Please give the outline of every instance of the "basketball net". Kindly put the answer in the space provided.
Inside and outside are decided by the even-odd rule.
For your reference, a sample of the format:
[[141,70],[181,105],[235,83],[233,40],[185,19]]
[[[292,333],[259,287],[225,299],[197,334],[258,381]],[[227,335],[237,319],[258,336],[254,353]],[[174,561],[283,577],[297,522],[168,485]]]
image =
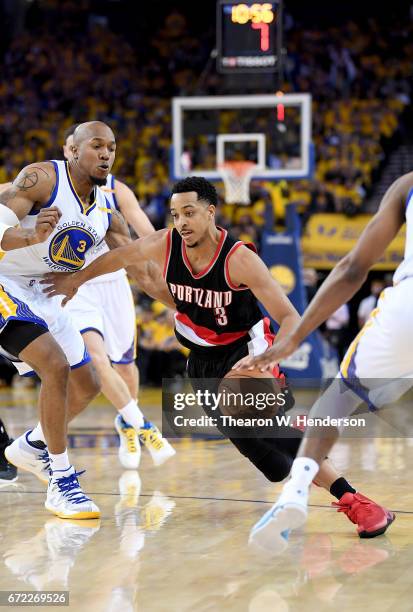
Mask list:
[[250,204],[250,185],[251,179],[258,164],[250,161],[227,161],[219,165],[219,170],[221,174],[225,189],[225,202],[228,204],[241,204],[245,205]]

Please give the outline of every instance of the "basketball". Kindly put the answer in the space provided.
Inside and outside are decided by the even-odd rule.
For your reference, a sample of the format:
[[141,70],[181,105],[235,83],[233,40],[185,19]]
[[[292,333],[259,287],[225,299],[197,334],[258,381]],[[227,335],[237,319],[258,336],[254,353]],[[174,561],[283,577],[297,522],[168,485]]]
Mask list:
[[276,415],[280,407],[285,404],[285,400],[280,385],[276,378],[269,371],[263,372],[256,368],[252,370],[247,369],[231,370],[224,377],[219,386],[219,391],[222,395],[220,406],[222,414],[250,418],[258,417],[266,418],[270,418]]

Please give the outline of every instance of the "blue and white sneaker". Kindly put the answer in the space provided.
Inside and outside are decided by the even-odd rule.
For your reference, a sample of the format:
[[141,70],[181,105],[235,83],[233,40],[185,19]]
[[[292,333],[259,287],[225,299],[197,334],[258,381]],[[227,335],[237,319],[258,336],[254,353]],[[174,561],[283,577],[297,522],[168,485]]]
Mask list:
[[118,414],[115,419],[114,423],[120,439],[120,444],[118,454],[121,465],[126,469],[136,469],[139,467],[141,456],[141,449],[138,434],[134,427],[133,427],[124,420],[120,414]]
[[28,436],[31,432],[31,429],[20,436],[4,449],[4,454],[8,462],[19,468],[33,473],[43,482],[47,484],[49,482],[50,462],[48,452],[46,445],[40,442],[35,442],[39,447],[32,445],[28,440]]
[[284,552],[288,545],[288,539],[290,531],[299,527],[305,523],[307,516],[308,490],[298,489],[290,480],[284,487],[280,497],[270,510],[266,512],[262,518],[255,524],[250,533],[249,544],[254,546],[261,550],[276,556]]
[[77,472],[72,465],[66,470],[52,472],[50,477],[45,505],[46,509],[61,518],[68,519],[95,519],[100,517],[100,511],[93,501],[85,495],[81,488],[77,477],[81,475],[85,472]]
[[176,454],[176,452],[167,439],[163,437],[159,429],[151,422],[145,419],[143,427],[140,428],[139,434],[139,438],[142,444],[146,447],[150,454],[155,465],[158,466],[160,465]]

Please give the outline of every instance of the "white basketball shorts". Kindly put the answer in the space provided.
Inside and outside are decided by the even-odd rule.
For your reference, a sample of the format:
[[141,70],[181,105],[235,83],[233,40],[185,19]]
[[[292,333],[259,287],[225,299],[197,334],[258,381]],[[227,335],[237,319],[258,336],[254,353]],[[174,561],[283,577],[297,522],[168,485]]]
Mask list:
[[[11,320],[18,320],[32,322],[47,327],[64,352],[72,369],[79,367],[90,361],[82,336],[74,326],[68,313],[61,306],[62,296],[56,296],[49,299],[43,292],[43,287],[39,282],[40,278],[35,279],[21,276],[9,278],[4,276],[0,276],[0,330]],[[1,353],[12,361],[20,375],[29,376],[35,374],[29,365],[16,359],[0,348]]]
[[80,287],[76,295],[70,300],[66,306],[74,324],[81,333],[88,331],[97,331],[103,338],[107,354],[113,363],[124,364],[134,362],[136,355],[136,319],[132,293],[127,278],[124,274],[113,280],[94,281],[86,283]]
[[387,403],[395,401],[413,385],[413,277],[403,280],[398,284],[383,291],[376,307],[363,327],[350,346],[340,366],[340,376],[352,390],[368,403],[371,409],[377,408]]

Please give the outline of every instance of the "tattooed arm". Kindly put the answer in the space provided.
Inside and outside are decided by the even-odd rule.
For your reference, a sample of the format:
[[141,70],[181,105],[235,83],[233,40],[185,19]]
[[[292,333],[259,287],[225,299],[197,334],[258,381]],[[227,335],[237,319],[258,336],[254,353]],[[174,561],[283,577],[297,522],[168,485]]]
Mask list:
[[19,174],[12,184],[0,192],[0,203],[7,206],[21,219],[27,215],[34,208],[40,210],[44,204],[46,204],[50,197],[55,185],[56,177],[54,167],[51,162],[41,162],[36,164],[31,164],[25,167]]
[[[25,167],[13,182],[0,191],[0,203],[11,209],[19,220],[25,217],[32,209],[39,210],[47,203],[54,189],[56,178],[54,167],[51,162],[40,162]],[[1,242],[1,250],[6,251],[31,245],[41,242],[47,238],[53,230],[60,217],[60,211],[55,207],[48,207],[37,216],[36,227],[32,230],[25,230],[18,228],[11,228],[6,231]]]

